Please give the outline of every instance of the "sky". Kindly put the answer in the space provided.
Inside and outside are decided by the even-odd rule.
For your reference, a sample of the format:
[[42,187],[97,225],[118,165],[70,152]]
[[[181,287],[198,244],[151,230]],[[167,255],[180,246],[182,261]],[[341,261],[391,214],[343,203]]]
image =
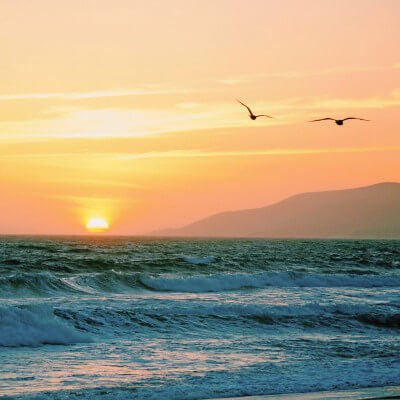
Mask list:
[[[400,2],[396,0],[254,0],[250,2],[243,0],[68,0],[1,0],[0,8],[0,234],[84,234],[86,222],[92,217],[104,218],[110,227],[107,233],[116,235],[145,234],[158,229],[181,226],[220,211],[259,207],[270,204],[300,192],[350,188],[385,181],[400,181],[400,23]],[[331,122],[307,122],[312,118],[363,117],[372,121],[348,121],[342,128]],[[256,112],[275,116],[252,121],[235,98],[245,102]]]

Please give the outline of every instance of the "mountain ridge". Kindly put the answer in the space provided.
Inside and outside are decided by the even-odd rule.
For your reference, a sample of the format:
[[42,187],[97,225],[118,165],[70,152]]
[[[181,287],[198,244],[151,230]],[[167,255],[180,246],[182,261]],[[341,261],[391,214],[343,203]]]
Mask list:
[[217,237],[255,237],[278,238],[400,238],[400,182],[381,182],[371,185],[347,189],[300,193],[291,196],[276,203],[262,207],[235,211],[224,211],[196,221],[181,228],[162,230],[151,234],[160,236]]

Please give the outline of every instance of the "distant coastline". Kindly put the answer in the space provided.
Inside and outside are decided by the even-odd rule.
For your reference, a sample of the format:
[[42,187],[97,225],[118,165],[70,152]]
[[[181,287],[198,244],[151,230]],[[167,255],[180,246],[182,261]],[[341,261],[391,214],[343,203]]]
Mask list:
[[394,182],[385,182],[363,187],[334,191],[316,192],[297,194],[282,201],[262,208],[223,212],[200,220],[181,228],[161,230],[152,232],[151,236],[166,237],[199,237],[289,239],[355,239],[378,240],[382,239],[395,240],[400,239],[400,183]]

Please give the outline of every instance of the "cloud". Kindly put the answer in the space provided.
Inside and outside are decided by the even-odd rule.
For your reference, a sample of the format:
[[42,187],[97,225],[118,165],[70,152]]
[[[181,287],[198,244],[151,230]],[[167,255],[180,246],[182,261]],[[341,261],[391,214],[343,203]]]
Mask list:
[[[131,189],[139,189],[144,186],[134,183],[117,181],[106,180],[100,179],[102,180],[90,179],[70,179],[64,178],[61,179],[46,180],[46,183],[55,184],[60,184],[81,185],[85,187],[92,186],[96,187],[100,186],[115,187]],[[104,153],[103,156],[104,158]]]
[[128,153],[119,153],[112,155],[117,159],[123,161],[152,158],[192,158],[215,157],[232,157],[255,156],[293,155],[298,155],[336,153],[354,153],[375,152],[396,151],[400,151],[400,146],[396,146],[392,147],[375,147],[353,148],[349,147],[341,148],[297,148],[252,150],[238,151],[218,151],[196,150],[175,150],[160,152]]
[[334,109],[381,109],[400,106],[400,102],[399,89],[395,89],[390,97],[383,98],[383,97],[360,98],[356,99],[348,98],[349,99],[343,98],[319,99],[312,101],[307,104],[308,109],[316,108],[329,110]]
[[127,202],[123,199],[110,197],[106,197],[92,196],[94,197],[86,196],[63,195],[62,194],[52,195],[54,194],[49,194],[45,197],[64,200],[79,204],[90,205],[88,204],[96,205],[100,205],[107,206],[115,204]]
[[202,130],[258,127],[290,125],[319,116],[322,112],[334,117],[336,113],[351,112],[365,113],[357,116],[367,118],[366,111],[374,109],[382,109],[400,106],[400,88],[395,88],[386,96],[352,98],[326,97],[302,97],[284,98],[273,101],[251,102],[252,108],[256,111],[265,112],[275,117],[274,119],[260,119],[255,122],[250,120],[246,114],[234,100],[221,102],[197,103],[193,102],[173,103],[169,107],[150,109],[133,108],[129,109],[107,108],[88,109],[82,108],[61,108],[55,109],[62,117],[52,120],[11,124],[1,123],[0,142],[34,141],[54,139],[79,139],[126,138],[154,136]]
[[244,84],[270,78],[287,78],[291,79],[311,77],[321,76],[325,76],[359,72],[362,73],[374,72],[395,71],[400,69],[400,63],[395,63],[395,64],[384,66],[374,66],[370,67],[356,66],[339,66],[327,68],[319,70],[309,71],[290,70],[286,71],[278,71],[261,74],[251,74],[238,76],[234,76],[226,78],[216,79],[216,82],[225,85],[230,86]]
[[197,102],[182,102],[177,104],[177,107],[184,110],[190,110],[195,109],[201,107],[201,104]]
[[29,100],[45,100],[49,99],[70,100],[75,100],[90,99],[112,97],[137,96],[142,96],[162,94],[183,93],[187,91],[177,89],[143,88],[137,89],[119,89],[100,91],[76,92],[54,92],[34,93],[4,94],[0,95],[0,101]]
[[[400,151],[400,146],[386,146],[384,147],[344,147],[332,148],[328,147],[324,148],[280,148],[236,151],[211,151],[199,149],[185,150],[175,150],[133,153],[114,152],[84,153],[37,153],[9,154],[0,156],[0,159],[54,159],[58,160],[64,158],[72,159],[74,158],[95,159],[121,161],[126,161],[143,159],[182,158],[226,157],[261,156],[290,155],[305,155],[337,153],[362,153],[375,152]],[[135,187],[139,187],[135,184],[120,182],[111,182],[102,180],[96,181],[82,181],[82,183],[101,184],[107,185],[112,183],[118,186]],[[71,180],[71,183],[80,182],[79,180]]]
[[210,157],[234,157],[253,156],[286,155],[298,155],[336,153],[356,153],[373,152],[396,151],[400,151],[400,146],[395,147],[376,147],[354,148],[320,148],[278,149],[251,150],[247,151],[215,151],[193,150],[177,150],[162,152],[151,152],[135,154],[119,154],[115,156],[120,160],[130,160],[148,158],[187,158]]

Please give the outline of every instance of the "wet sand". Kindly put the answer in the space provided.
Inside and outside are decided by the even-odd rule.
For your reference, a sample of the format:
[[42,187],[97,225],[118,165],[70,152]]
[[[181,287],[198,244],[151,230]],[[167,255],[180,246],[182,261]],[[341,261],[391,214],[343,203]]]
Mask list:
[[400,386],[388,386],[386,387],[381,387],[360,389],[340,391],[329,391],[306,393],[271,395],[250,396],[234,397],[214,399],[209,400],[367,400],[400,399]]

